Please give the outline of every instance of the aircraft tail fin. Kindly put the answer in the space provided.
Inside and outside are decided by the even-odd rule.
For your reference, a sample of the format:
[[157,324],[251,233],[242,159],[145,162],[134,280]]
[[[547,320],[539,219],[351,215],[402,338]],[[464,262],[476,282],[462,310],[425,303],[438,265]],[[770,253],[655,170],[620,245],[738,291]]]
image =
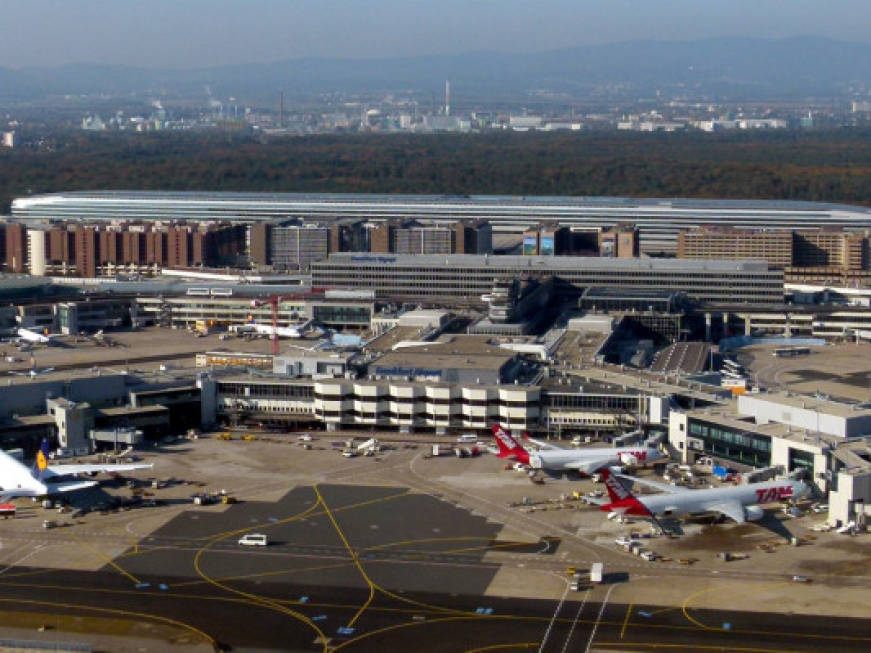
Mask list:
[[604,467],[599,472],[601,475],[610,499],[611,503],[600,507],[601,510],[631,510],[633,514],[650,514],[646,507],[642,504],[608,467]]
[[519,455],[526,452],[522,445],[515,440],[507,431],[498,424],[494,424],[492,427],[494,437],[496,441],[499,452],[497,456],[502,458],[506,458]]
[[44,438],[41,443],[40,448],[36,455],[36,457],[32,471],[32,474],[36,479],[41,481],[48,467],[50,451],[50,444],[48,438]]

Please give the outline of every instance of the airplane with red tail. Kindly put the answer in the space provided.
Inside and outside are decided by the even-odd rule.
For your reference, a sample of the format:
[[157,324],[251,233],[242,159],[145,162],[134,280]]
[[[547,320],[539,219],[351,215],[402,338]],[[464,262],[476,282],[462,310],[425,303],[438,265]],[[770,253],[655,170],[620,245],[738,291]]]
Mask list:
[[552,448],[546,451],[530,452],[497,423],[492,428],[498,449],[497,457],[512,459],[534,470],[541,470],[549,474],[557,476],[569,473],[574,473],[588,476],[605,467],[615,465],[640,466],[659,460],[665,457],[658,449],[643,445],[631,445],[623,447],[609,448],[598,447],[575,450]]
[[610,501],[599,506],[600,510],[619,515],[630,515],[655,519],[659,517],[679,517],[709,513],[719,513],[739,523],[759,520],[765,515],[760,505],[799,498],[810,490],[803,481],[788,479],[746,484],[733,487],[715,488],[695,490],[668,485],[634,477],[631,481],[648,485],[662,491],[662,493],[636,498],[618,476],[606,467],[600,473],[604,482]]

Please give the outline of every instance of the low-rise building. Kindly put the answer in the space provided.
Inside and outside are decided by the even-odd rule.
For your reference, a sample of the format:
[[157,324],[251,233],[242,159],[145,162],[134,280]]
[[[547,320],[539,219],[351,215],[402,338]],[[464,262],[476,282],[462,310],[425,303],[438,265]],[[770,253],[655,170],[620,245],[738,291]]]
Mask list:
[[843,525],[854,523],[857,529],[866,529],[871,515],[871,439],[866,439],[841,445],[834,449],[830,481],[829,506],[829,517],[832,524]]

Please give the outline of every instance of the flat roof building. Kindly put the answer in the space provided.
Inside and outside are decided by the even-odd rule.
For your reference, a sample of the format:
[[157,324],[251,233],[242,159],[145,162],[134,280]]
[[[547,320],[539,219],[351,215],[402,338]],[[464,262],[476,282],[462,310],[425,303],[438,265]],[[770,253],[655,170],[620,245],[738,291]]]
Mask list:
[[731,261],[652,259],[606,259],[585,257],[448,255],[444,256],[420,256],[333,254],[328,259],[312,264],[312,285],[316,287],[372,288],[380,300],[436,301],[441,300],[480,304],[483,296],[491,292],[494,281],[521,277],[542,278],[552,276],[558,278],[555,286],[557,294],[578,296],[585,289],[592,286],[646,290],[671,289],[699,302],[728,303],[781,303],[783,299],[783,271],[769,269],[768,263],[760,261]]

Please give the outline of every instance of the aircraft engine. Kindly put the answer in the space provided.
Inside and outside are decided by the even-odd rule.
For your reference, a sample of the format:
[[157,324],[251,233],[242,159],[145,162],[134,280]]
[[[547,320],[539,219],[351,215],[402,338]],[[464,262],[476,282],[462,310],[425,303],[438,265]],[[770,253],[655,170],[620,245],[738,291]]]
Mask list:
[[618,454],[618,458],[621,464],[625,465],[629,467],[633,467],[637,466],[639,462],[637,457],[631,453],[623,452]]
[[764,514],[764,510],[758,506],[749,506],[745,508],[745,518],[749,521],[757,521],[763,518]]
[[542,469],[542,464],[541,457],[536,455],[529,455],[529,467],[533,469]]

